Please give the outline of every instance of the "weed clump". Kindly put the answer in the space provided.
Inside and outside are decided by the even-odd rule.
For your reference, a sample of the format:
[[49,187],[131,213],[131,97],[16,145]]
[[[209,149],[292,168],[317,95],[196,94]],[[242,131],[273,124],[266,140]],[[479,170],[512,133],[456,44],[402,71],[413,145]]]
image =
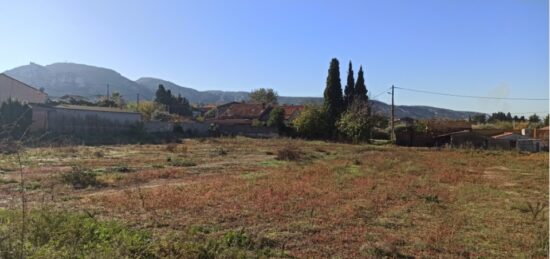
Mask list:
[[189,160],[177,159],[173,159],[170,157],[167,158],[167,162],[170,166],[179,167],[190,167],[198,165],[193,161]]
[[301,159],[303,155],[303,154],[300,150],[295,147],[289,146],[287,146],[277,151],[276,160],[295,161],[297,161]]
[[105,156],[104,152],[103,152],[101,150],[93,152],[93,156],[96,158],[103,158]]
[[188,150],[187,147],[187,146],[181,144],[175,143],[170,143],[165,145],[167,146],[165,147],[166,151],[173,153],[181,153],[186,154]]
[[104,184],[97,180],[97,173],[86,171],[81,168],[77,167],[73,167],[72,171],[62,174],[62,181],[73,186],[74,189],[83,189],[89,187],[103,187]]
[[217,148],[212,152],[216,155],[220,156],[224,156],[228,154],[227,150],[224,149],[220,147],[218,148]]

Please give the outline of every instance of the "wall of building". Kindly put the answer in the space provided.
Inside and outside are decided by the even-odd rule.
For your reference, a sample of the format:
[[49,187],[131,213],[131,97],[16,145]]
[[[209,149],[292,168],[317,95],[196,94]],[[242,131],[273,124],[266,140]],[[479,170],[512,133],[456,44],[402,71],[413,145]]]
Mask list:
[[45,103],[47,99],[47,95],[44,93],[19,81],[16,80],[3,74],[0,74],[0,103],[4,102],[11,98],[12,99],[16,99],[23,102],[32,103]]
[[276,128],[264,127],[254,127],[250,125],[237,124],[233,125],[229,124],[229,125],[220,124],[222,125],[218,125],[218,132],[222,135],[233,136],[237,136],[258,137],[263,138],[278,137],[278,131]]
[[156,121],[150,121],[144,123],[144,128],[146,132],[151,133],[160,133],[173,132],[174,125],[172,122]]
[[31,127],[35,130],[42,130],[59,133],[89,133],[116,132],[127,131],[142,121],[140,114],[134,113],[112,112],[85,110],[68,109],[52,107],[33,106],[33,118],[36,118]]

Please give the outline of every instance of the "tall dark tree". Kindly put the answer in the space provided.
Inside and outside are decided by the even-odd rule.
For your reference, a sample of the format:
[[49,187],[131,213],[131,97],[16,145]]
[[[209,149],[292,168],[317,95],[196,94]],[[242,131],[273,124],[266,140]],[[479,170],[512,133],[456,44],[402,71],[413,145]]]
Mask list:
[[164,86],[161,84],[155,94],[155,102],[159,103],[164,105],[169,113],[173,113],[185,116],[192,116],[192,109],[187,99],[179,94],[177,97],[172,94],[171,90],[166,90]]
[[158,103],[166,105],[169,105],[170,99],[171,97],[162,84],[160,84],[155,94],[155,101]]
[[344,100],[346,108],[349,108],[352,103],[355,96],[355,84],[354,73],[352,67],[352,63],[350,60],[349,64],[347,80],[347,83],[344,90]]
[[324,100],[323,109],[326,114],[327,122],[329,129],[329,131],[332,135],[335,131],[335,124],[344,110],[344,103],[341,84],[339,68],[339,62],[335,57],[331,61],[329,69],[326,83],[326,87],[324,93]]
[[362,67],[361,65],[358,74],[358,76],[355,87],[355,99],[365,102],[368,101],[367,90],[365,83],[363,70]]

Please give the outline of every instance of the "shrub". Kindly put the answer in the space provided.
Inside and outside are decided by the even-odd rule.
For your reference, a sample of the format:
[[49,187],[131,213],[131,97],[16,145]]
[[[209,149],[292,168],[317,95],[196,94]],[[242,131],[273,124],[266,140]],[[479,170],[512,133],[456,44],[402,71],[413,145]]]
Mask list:
[[[151,258],[155,255],[150,251],[151,236],[148,232],[129,229],[115,222],[100,222],[91,216],[83,214],[74,214],[66,212],[40,211],[31,211],[25,224],[26,232],[24,243],[25,256],[31,258]],[[20,236],[21,229],[20,212],[0,210],[0,236],[0,258],[22,258]]]
[[25,133],[30,126],[32,122],[32,111],[30,106],[23,104],[16,100],[9,99],[0,105],[0,138],[4,138],[8,137],[19,138]]
[[219,156],[223,156],[227,155],[228,152],[224,149],[220,147],[216,148],[213,152],[214,154]]
[[73,167],[72,171],[63,174],[62,177],[63,182],[72,185],[76,189],[83,189],[89,187],[101,187],[105,184],[103,184],[97,180],[97,174],[93,172],[89,172],[82,169],[78,167]]
[[299,160],[302,156],[302,154],[297,148],[289,146],[288,146],[278,150],[276,158],[278,160],[295,161]]
[[267,122],[267,126],[271,127],[275,127],[279,129],[283,128],[284,126],[284,109],[280,107],[279,107],[272,109],[272,110],[269,115],[269,118]]
[[93,156],[97,158],[101,158],[104,157],[104,152],[100,151],[95,151],[94,153],[93,151]]
[[308,105],[304,109],[293,122],[293,126],[299,136],[304,138],[311,139],[322,138],[327,137],[327,128],[325,114],[321,107],[312,105]]
[[168,158],[167,161],[169,165],[176,167],[190,167],[198,165],[195,162],[188,160],[174,159]]
[[370,136],[370,132],[372,128],[373,123],[370,119],[368,112],[368,107],[358,104],[351,107],[348,111],[344,112],[341,117],[336,124],[338,132],[348,139],[355,143],[368,140]]

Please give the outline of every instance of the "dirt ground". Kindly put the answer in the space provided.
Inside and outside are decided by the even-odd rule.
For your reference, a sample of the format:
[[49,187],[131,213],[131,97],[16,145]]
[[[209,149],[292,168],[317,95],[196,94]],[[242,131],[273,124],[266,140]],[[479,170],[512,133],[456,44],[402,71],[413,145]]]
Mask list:
[[[26,197],[33,208],[50,208],[83,211],[101,219],[121,221],[133,227],[148,229],[160,236],[183,231],[199,226],[218,232],[237,229],[268,238],[289,256],[301,258],[421,257],[545,257],[548,249],[548,153],[522,154],[506,151],[490,151],[404,148],[389,146],[336,144],[327,142],[280,139],[219,138],[215,139],[185,139],[181,144],[40,148],[27,149],[21,156]],[[16,155],[0,155],[0,208],[16,209],[20,206],[21,173]],[[277,160],[285,151],[296,155],[290,160]],[[83,172],[94,177],[70,178]]]

